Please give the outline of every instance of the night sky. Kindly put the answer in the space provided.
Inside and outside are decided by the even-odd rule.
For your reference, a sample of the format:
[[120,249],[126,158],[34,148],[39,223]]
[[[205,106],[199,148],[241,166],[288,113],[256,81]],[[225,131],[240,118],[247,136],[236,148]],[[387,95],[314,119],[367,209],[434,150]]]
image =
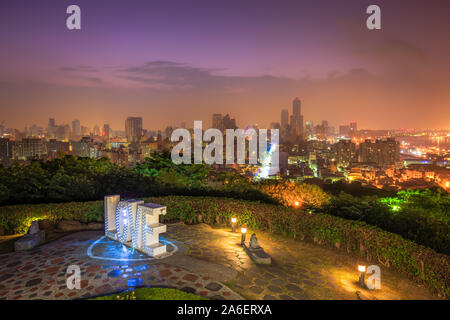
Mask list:
[[[182,120],[192,126],[194,120],[203,120],[209,127],[212,113],[231,113],[241,128],[252,123],[264,127],[280,119],[281,108],[290,108],[293,97],[301,97],[304,117],[317,123],[324,119],[335,126],[357,120],[359,128],[450,128],[450,1],[363,1],[298,1],[210,0],[206,1],[98,0],[41,0],[37,1],[1,0],[0,7],[0,121],[5,121],[5,126],[22,128],[34,123],[46,127],[49,117],[55,117],[58,125],[78,119],[86,126],[109,124],[116,130],[123,130],[126,116],[143,116],[146,129],[162,129],[167,125],[179,126]],[[66,28],[66,7],[75,3],[81,7],[82,30],[72,32]],[[381,7],[382,29],[371,31],[366,28],[366,7],[374,3]]]

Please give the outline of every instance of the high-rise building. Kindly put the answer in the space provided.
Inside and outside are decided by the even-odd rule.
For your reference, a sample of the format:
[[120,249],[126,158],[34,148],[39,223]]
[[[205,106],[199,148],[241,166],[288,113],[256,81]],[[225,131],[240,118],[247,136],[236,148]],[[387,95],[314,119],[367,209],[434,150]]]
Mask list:
[[223,126],[223,130],[229,129],[233,129],[233,130],[237,128],[236,124],[236,120],[233,118],[231,118],[228,114],[224,116],[222,120]]
[[334,144],[333,146],[333,150],[334,158],[337,163],[337,165],[343,167],[347,167],[352,163],[357,162],[357,158],[356,147],[355,143],[351,142],[351,140],[340,140],[339,142]]
[[393,165],[399,160],[400,156],[400,149],[399,142],[394,139],[396,138],[388,138],[385,140],[376,140],[375,142],[368,139],[364,142],[360,144],[359,149],[359,161],[366,163],[371,163],[375,164],[379,166],[386,166]]
[[293,114],[297,119],[301,114],[301,102],[299,98],[297,96],[293,101]]
[[79,141],[73,141],[72,144],[72,154],[76,156],[83,157],[91,157],[91,148],[94,144],[92,139],[88,137],[84,137]]
[[281,127],[279,122],[273,122],[270,124],[270,128],[272,129],[276,129],[280,130],[281,128]]
[[70,138],[70,132],[71,134],[70,126],[66,124],[67,125],[59,125],[54,128],[54,135],[57,140],[64,141],[68,141]]
[[39,158],[46,153],[45,147],[42,140],[38,138],[25,138],[20,141],[15,143],[14,152],[14,158],[21,160],[26,160],[34,158]]
[[283,109],[281,112],[281,129],[286,130],[289,124],[289,113],[287,109]]
[[104,139],[109,140],[110,138],[111,132],[110,125],[108,124],[104,124],[104,126],[103,130],[102,135],[104,138]]
[[350,129],[349,125],[340,125],[339,128],[339,136],[344,137],[349,137],[350,135]]
[[349,129],[351,137],[352,136],[356,135],[357,131],[357,123],[355,122],[350,122]]
[[80,135],[81,137],[81,125],[79,120],[73,120],[72,123],[72,137],[73,139],[77,139]]
[[167,126],[165,130],[165,137],[170,140],[171,138],[171,136],[174,130],[172,126]]
[[291,117],[291,121],[290,126],[291,124],[291,129],[297,137],[303,135],[303,117],[301,114],[301,102],[300,100],[297,96],[293,101],[293,106],[292,104],[293,109],[293,113]]
[[128,143],[129,142],[138,142],[141,140],[143,133],[143,122],[142,117],[128,117],[125,122],[125,130]]
[[54,138],[55,134],[55,126],[56,128],[55,119],[53,118],[49,118],[49,120],[47,130],[47,136],[50,138]]
[[217,129],[221,131],[223,131],[223,119],[221,114],[213,114],[212,117],[212,128]]
[[100,129],[98,125],[95,125],[93,129],[93,134],[96,136],[100,136]]
[[13,158],[13,146],[14,142],[7,138],[0,138],[0,162],[6,162]]
[[306,136],[313,136],[315,132],[314,130],[314,126],[313,121],[306,121],[305,124],[305,132]]

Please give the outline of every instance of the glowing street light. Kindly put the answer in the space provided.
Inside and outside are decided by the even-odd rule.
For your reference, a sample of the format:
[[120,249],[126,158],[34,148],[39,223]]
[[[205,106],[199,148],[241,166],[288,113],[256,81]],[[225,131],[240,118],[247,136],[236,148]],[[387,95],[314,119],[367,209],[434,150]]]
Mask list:
[[243,227],[242,229],[241,227],[241,245],[244,245],[245,242],[247,229]]
[[364,265],[358,265],[359,277],[359,282],[361,286],[361,287],[365,287],[365,278],[366,266]]
[[294,204],[295,206],[296,207],[297,207],[301,204],[297,201],[296,200]]
[[232,219],[231,217],[232,232],[234,233],[235,231],[237,219],[234,217]]

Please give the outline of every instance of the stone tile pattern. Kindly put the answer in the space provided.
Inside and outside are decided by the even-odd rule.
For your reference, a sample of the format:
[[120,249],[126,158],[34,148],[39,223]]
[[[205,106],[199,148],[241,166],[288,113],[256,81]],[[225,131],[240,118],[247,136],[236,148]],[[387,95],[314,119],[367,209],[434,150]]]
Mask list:
[[[0,255],[0,299],[16,300],[23,299],[47,299],[51,300],[80,299],[118,292],[128,289],[143,286],[169,287],[179,289],[213,299],[243,299],[226,286],[211,279],[176,266],[166,264],[162,261],[150,260],[152,261],[126,262],[108,261],[93,259],[86,255],[87,248],[103,234],[96,232],[80,232],[60,239],[56,241],[27,251],[4,254]],[[68,265],[79,264],[81,273],[81,289],[68,289],[66,283],[67,276],[66,272]]]
[[319,271],[322,263],[320,257],[312,257],[308,263],[318,267],[313,270],[305,268],[303,263],[295,256],[295,252],[281,242],[263,243],[263,247],[268,250],[274,261],[271,265],[258,265],[251,260],[240,245],[240,233],[235,234],[223,229],[214,229],[204,224],[196,225],[173,224],[168,226],[168,234],[170,238],[181,242],[186,246],[189,255],[195,258],[217,263],[238,270],[238,275],[230,286],[236,292],[249,299],[268,300],[306,300],[318,298],[313,295],[315,288],[321,287],[322,289],[327,287],[331,290],[336,290],[335,285],[327,275]]

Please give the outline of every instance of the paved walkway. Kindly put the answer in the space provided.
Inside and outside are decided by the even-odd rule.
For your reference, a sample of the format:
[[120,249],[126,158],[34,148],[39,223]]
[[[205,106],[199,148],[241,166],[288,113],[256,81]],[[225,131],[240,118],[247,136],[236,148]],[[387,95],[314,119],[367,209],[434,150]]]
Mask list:
[[[168,225],[168,230],[164,237],[171,243],[167,246],[172,256],[159,260],[143,260],[146,256],[128,250],[120,244],[102,238],[102,232],[87,231],[73,234],[26,252],[4,254],[0,256],[0,299],[65,299],[84,298],[113,293],[140,286],[163,286],[177,288],[214,299],[297,299],[301,300],[312,299],[433,299],[426,289],[419,287],[403,277],[382,268],[382,291],[364,290],[358,287],[356,267],[359,262],[344,254],[309,244],[272,236],[258,232],[258,241],[272,257],[273,263],[269,266],[255,264],[247,255],[239,244],[240,234],[232,233],[227,229],[216,229],[204,224],[188,225],[178,223]],[[81,267],[81,290],[68,290],[66,283],[66,268],[74,263]]]
[[[184,257],[184,249],[181,243],[168,244],[168,251],[178,250],[169,258],[158,260],[140,260],[149,258],[118,243],[102,237],[102,232],[87,231],[73,234],[25,252],[18,252],[0,255],[0,299],[69,299],[86,298],[113,293],[140,286],[172,287],[213,299],[243,299],[223,284],[211,277],[211,273],[224,271],[227,275],[225,268],[215,265],[206,264],[209,271],[200,274],[186,270],[184,266],[195,268],[197,264],[205,265],[203,262]],[[68,290],[66,282],[67,276],[66,272],[69,265],[79,265],[81,273],[81,289]],[[236,275],[229,272],[228,278]],[[177,265],[178,259],[183,267]],[[224,280],[223,276],[218,280]]]
[[[358,279],[357,265],[361,263],[369,264],[351,257],[343,253],[315,245],[274,236],[261,232],[257,232],[258,242],[272,258],[272,265],[258,265],[251,260],[240,245],[240,233],[231,233],[229,229],[216,229],[204,224],[194,225],[175,224],[168,226],[168,236],[181,242],[187,247],[189,256],[206,261],[214,262],[238,271],[236,278],[226,282],[232,289],[244,297],[250,299],[263,299],[267,300],[278,299],[286,300],[291,299],[303,300],[314,299],[436,299],[424,288],[419,286],[403,276],[381,267],[381,284],[382,290],[373,291],[359,288]],[[251,230],[247,230],[247,238],[252,234]]]

